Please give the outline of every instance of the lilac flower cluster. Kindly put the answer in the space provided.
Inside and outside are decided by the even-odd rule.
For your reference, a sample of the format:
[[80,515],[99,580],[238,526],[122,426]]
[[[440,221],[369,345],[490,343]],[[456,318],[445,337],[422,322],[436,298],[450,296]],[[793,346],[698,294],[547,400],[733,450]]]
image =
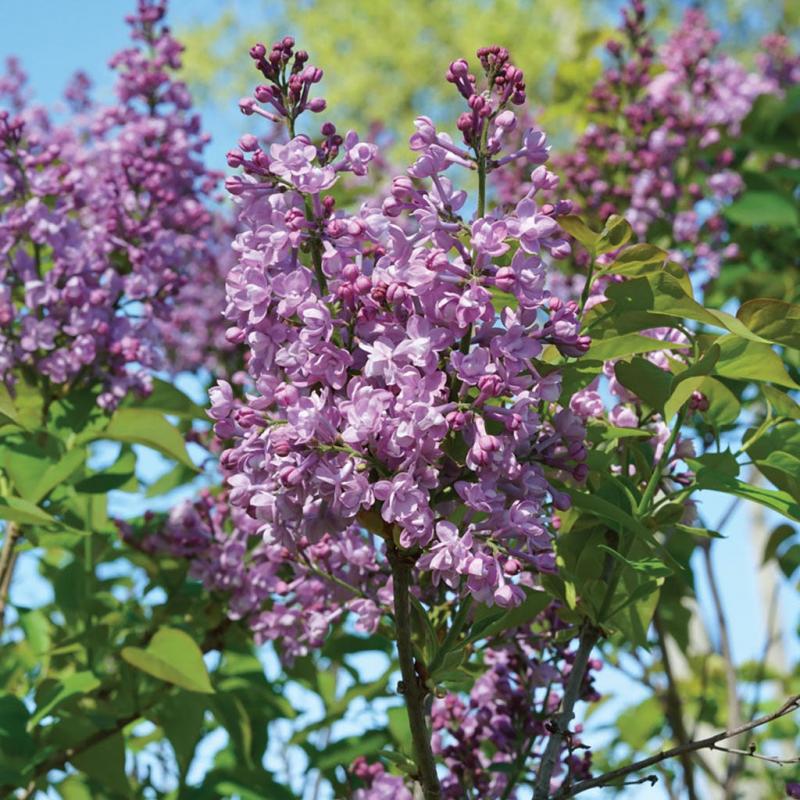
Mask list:
[[216,377],[233,376],[242,369],[241,358],[234,344],[228,340],[224,309],[226,300],[225,283],[228,272],[235,261],[235,255],[230,247],[230,242],[235,235],[235,227],[224,211],[216,211],[207,227],[202,232],[203,238],[187,270],[186,279],[174,298],[168,316],[157,319],[158,331],[165,352],[167,368],[173,372],[192,371],[203,368]]
[[[240,260],[228,276],[228,339],[248,348],[247,366],[255,392],[239,403],[230,385],[221,381],[210,393],[217,435],[234,443],[221,457],[232,504],[251,513],[266,544],[298,551],[302,542],[342,537],[358,523],[395,545],[422,555],[421,566],[452,589],[467,588],[480,602],[514,605],[524,596],[515,578],[524,568],[539,569],[552,565],[548,509],[566,507],[569,498],[549,485],[545,467],[580,481],[586,474],[583,426],[569,409],[558,408],[559,374],[541,374],[536,360],[549,345],[567,356],[581,356],[590,342],[579,330],[576,305],[550,297],[544,289],[546,255],[559,259],[570,251],[556,218],[571,209],[569,202],[537,203],[537,193],[555,188],[558,179],[543,165],[549,152],[542,131],[525,131],[521,146],[502,156],[503,142],[517,124],[511,106],[524,99],[524,81],[501,47],[480,50],[486,88],[481,89],[464,61],[453,62],[448,73],[471,109],[458,119],[464,146],[420,116],[410,143],[418,158],[406,175],[396,177],[382,205],[366,202],[353,213],[338,209],[331,190],[343,174],[364,175],[378,148],[350,132],[342,137],[331,122],[323,123],[318,142],[294,130],[300,111],[320,109],[306,90],[322,76],[287,37],[269,51],[257,44],[250,52],[268,83],[240,105],[245,112],[286,119],[291,140],[263,149],[254,135],[245,135],[227,160],[243,172],[226,183],[239,204],[241,231],[234,244]],[[485,175],[517,159],[532,167],[531,187],[509,212],[485,210]],[[477,213],[464,217],[469,198],[444,174],[456,165],[478,174]],[[456,524],[454,514],[462,506],[467,515]]]
[[[432,707],[433,749],[447,767],[447,775],[442,782],[442,797],[446,800],[460,800],[470,791],[477,796],[488,798],[516,798],[516,792],[506,793],[508,780],[517,780],[533,771],[551,733],[550,720],[558,710],[575,655],[568,644],[559,644],[557,634],[569,627],[559,618],[557,605],[553,604],[539,616],[533,629],[525,627],[504,633],[502,642],[489,647],[484,654],[486,670],[476,681],[466,700],[454,694],[435,700]],[[591,753],[580,741],[581,725],[576,724],[566,737],[554,779],[554,787],[590,777]],[[602,663],[593,659],[590,663],[580,691],[580,700],[595,702],[600,697],[594,688],[592,671],[601,669]]]
[[226,493],[215,495],[205,489],[195,502],[184,501],[171,510],[166,518],[148,512],[143,525],[135,527],[124,521],[117,522],[124,540],[134,547],[154,556],[184,559],[189,562],[189,575],[219,597],[230,620],[245,620],[259,644],[269,641],[278,642],[281,658],[288,663],[322,645],[331,627],[351,612],[355,617],[355,629],[369,634],[376,631],[382,614],[391,607],[392,584],[385,559],[380,559],[373,539],[354,525],[334,537],[327,534],[314,543],[301,539],[291,551],[277,542],[263,541],[257,533],[260,524],[242,509],[231,505]]
[[[552,718],[558,711],[575,655],[569,645],[558,640],[568,626],[560,619],[558,605],[552,604],[539,617],[533,627],[518,628],[504,633],[503,640],[488,647],[483,656],[485,671],[476,681],[466,698],[453,692],[434,700],[432,707],[433,750],[448,770],[441,782],[442,800],[461,800],[469,795],[494,800],[518,797],[516,786],[534,772],[550,735]],[[388,774],[380,763],[368,764],[365,758],[358,758],[349,771],[359,784],[352,797],[356,800],[384,800],[413,797],[402,778]],[[552,792],[591,776],[591,751],[580,739],[582,725],[574,724],[566,736],[553,779]],[[585,702],[596,702],[600,697],[594,687],[594,672],[602,668],[602,662],[592,658],[578,697]]]
[[163,365],[158,322],[169,317],[175,296],[187,278],[187,272],[205,256],[211,215],[202,202],[216,179],[204,169],[201,156],[206,141],[185,85],[171,76],[180,65],[181,47],[161,23],[166,8],[163,2],[140,0],[137,14],[128,18],[134,44],[113,57],[111,65],[119,74],[116,90],[119,104],[108,108],[91,105],[86,76],[76,76],[66,93],[74,115],[62,123],[54,121],[46,109],[29,106],[22,94],[22,76],[14,63],[0,85],[0,98],[9,109],[0,113],[0,380],[12,384],[18,371],[43,378],[47,385],[102,384],[101,406],[112,408],[129,389],[147,390],[149,370]]
[[776,80],[748,71],[732,57],[716,54],[719,35],[710,28],[702,12],[693,8],[657,54],[646,29],[644,2],[634,0],[624,12],[622,30],[626,44],[614,39],[606,46],[614,62],[593,90],[591,108],[596,120],[580,138],[574,150],[557,160],[569,196],[579,198],[584,210],[604,221],[612,213],[624,214],[640,237],[655,242],[662,236],[671,250],[672,259],[691,270],[702,269],[708,277],[715,277],[723,261],[736,255],[736,247],[727,243],[721,208],[744,188],[740,176],[730,169],[734,154],[719,144],[724,133],[735,135],[757,96],[776,90]]
[[761,40],[761,52],[756,56],[759,69],[763,75],[780,89],[787,89],[800,83],[800,53],[795,52],[789,38],[780,34],[770,34]]
[[363,785],[354,790],[351,796],[351,800],[413,800],[412,793],[407,787],[403,778],[389,773],[385,769],[382,764],[378,762],[370,764],[364,757],[360,757],[351,765],[350,774]]

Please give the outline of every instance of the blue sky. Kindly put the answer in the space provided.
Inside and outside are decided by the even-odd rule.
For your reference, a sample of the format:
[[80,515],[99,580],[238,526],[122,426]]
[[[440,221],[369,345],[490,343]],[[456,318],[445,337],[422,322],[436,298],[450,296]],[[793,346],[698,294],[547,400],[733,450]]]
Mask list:
[[[70,75],[79,68],[85,70],[96,84],[98,99],[110,99],[113,77],[106,66],[111,54],[127,44],[127,28],[122,18],[134,5],[126,0],[15,0],[7,4],[0,29],[0,61],[13,54],[20,56],[37,99],[46,104],[56,104]],[[754,552],[749,532],[751,526],[750,509],[742,503],[726,530],[728,538],[715,545],[715,564],[721,584],[723,600],[732,626],[734,655],[740,661],[759,657],[764,639],[764,626],[754,576],[754,564],[760,562],[760,554]],[[214,19],[223,8],[236,10],[252,21],[253,39],[257,39],[266,26],[264,11],[266,4],[253,0],[172,0],[170,17],[173,27],[178,31],[193,21]],[[226,105],[202,108],[206,128],[214,137],[206,155],[212,167],[225,169],[224,154],[234,143],[242,127],[236,97],[232,96]],[[790,658],[796,659],[800,653],[795,632],[800,611],[797,592],[787,584],[782,587],[781,597],[786,643]],[[729,500],[709,494],[703,498],[703,512],[712,527],[722,516]],[[600,679],[600,687],[623,693],[629,688],[607,668]],[[701,609],[708,620],[712,619],[710,596],[705,581],[701,579],[698,586]],[[644,796],[630,791],[629,797]]]
[[[135,0],[14,0],[6,5],[0,32],[0,62],[13,54],[20,57],[37,101],[48,104],[59,103],[65,85],[75,71],[82,68],[95,83],[97,100],[111,100],[114,76],[106,66],[113,53],[128,44],[128,29],[123,18],[135,7]],[[172,0],[169,7],[169,19],[173,30],[177,32],[194,22],[214,20],[224,8],[253,21],[254,40],[265,27],[264,9],[267,4],[254,0]],[[213,136],[207,152],[208,161],[216,168],[225,168],[224,153],[233,146],[242,129],[237,97],[232,96],[229,104],[204,115],[205,127]]]

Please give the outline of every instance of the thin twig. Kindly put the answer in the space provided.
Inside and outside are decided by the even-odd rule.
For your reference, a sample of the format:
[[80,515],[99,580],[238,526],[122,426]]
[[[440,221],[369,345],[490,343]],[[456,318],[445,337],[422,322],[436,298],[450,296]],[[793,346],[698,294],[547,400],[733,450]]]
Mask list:
[[773,756],[769,756],[757,753],[754,746],[747,750],[732,748],[728,748],[721,746],[713,745],[711,749],[720,751],[745,757],[750,757],[765,761],[779,765],[786,765],[800,763],[800,757],[784,758]]
[[16,561],[16,555],[15,546],[22,534],[20,526],[14,522],[8,522],[2,548],[0,552],[0,633],[2,633],[4,626],[5,612],[8,601],[10,586]]
[[636,772],[646,769],[666,760],[680,756],[685,752],[693,752],[705,749],[713,749],[718,742],[736,737],[753,729],[762,726],[800,709],[800,695],[795,695],[788,699],[777,711],[732,729],[726,730],[706,738],[662,751],[655,755],[590,779],[584,780],[563,792],[559,792],[554,796],[558,800],[574,796],[599,786],[605,786]]

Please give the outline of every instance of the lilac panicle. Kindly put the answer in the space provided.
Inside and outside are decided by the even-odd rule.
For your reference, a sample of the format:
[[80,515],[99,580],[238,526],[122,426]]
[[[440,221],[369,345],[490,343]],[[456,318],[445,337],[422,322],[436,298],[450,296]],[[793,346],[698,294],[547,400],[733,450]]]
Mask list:
[[[325,121],[317,139],[294,131],[301,112],[315,109],[309,91],[321,73],[285,38],[270,49],[258,44],[250,52],[266,81],[242,106],[244,111],[285,122],[290,140],[265,146],[249,133],[227,157],[242,172],[226,181],[238,204],[241,231],[233,244],[239,259],[228,275],[228,340],[244,348],[253,391],[240,401],[224,382],[210,393],[217,435],[233,443],[220,460],[230,488],[230,503],[251,515],[265,544],[285,548],[297,562],[303,542],[336,541],[358,525],[389,544],[420,554],[419,566],[434,581],[489,604],[515,605],[523,598],[519,572],[552,569],[550,515],[553,507],[564,508],[569,499],[548,482],[548,470],[574,480],[585,476],[583,427],[575,414],[559,407],[559,374],[540,371],[538,359],[549,346],[572,358],[585,352],[590,340],[579,330],[576,305],[550,297],[543,287],[547,258],[564,258],[569,249],[557,219],[572,207],[566,201],[543,203],[536,197],[558,183],[544,165],[549,151],[542,131],[525,132],[522,146],[503,155],[504,140],[516,122],[513,107],[524,99],[524,78],[501,47],[479,50],[486,88],[482,88],[460,60],[447,72],[471,108],[471,128],[461,125],[465,148],[421,116],[409,144],[418,157],[406,174],[395,177],[383,202],[366,202],[353,211],[338,208],[331,190],[344,174],[364,175],[378,148]],[[469,215],[467,197],[445,174],[452,168],[496,170],[517,159],[530,165],[531,185],[511,210]],[[462,503],[467,515],[458,525],[450,518]]]
[[203,200],[217,179],[206,171],[200,156],[209,138],[201,130],[185,85],[174,78],[182,48],[162,23],[166,8],[163,2],[141,0],[136,14],[128,18],[134,45],[115,55],[110,64],[118,73],[116,106],[93,106],[86,77],[78,74],[69,85],[66,96],[73,113],[64,123],[52,120],[47,109],[29,106],[17,62],[8,63],[8,76],[0,81],[0,140],[0,379],[11,385],[20,374],[39,376],[50,386],[101,385],[100,404],[111,409],[131,389],[147,391],[150,371],[165,366],[160,332],[170,317],[176,296],[200,261],[208,267],[211,215]]

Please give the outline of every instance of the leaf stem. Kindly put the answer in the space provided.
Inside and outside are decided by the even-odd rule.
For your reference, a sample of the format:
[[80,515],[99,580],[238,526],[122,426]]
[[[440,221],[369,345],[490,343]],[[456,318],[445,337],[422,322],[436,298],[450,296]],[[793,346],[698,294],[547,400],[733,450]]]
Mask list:
[[589,296],[594,273],[595,261],[594,256],[592,256],[590,262],[580,300],[579,309],[580,316],[582,314]]
[[685,416],[685,406],[678,413],[675,425],[665,446],[660,459],[654,468],[636,511],[637,517],[641,518],[647,513],[667,465],[673,448],[680,432]]

